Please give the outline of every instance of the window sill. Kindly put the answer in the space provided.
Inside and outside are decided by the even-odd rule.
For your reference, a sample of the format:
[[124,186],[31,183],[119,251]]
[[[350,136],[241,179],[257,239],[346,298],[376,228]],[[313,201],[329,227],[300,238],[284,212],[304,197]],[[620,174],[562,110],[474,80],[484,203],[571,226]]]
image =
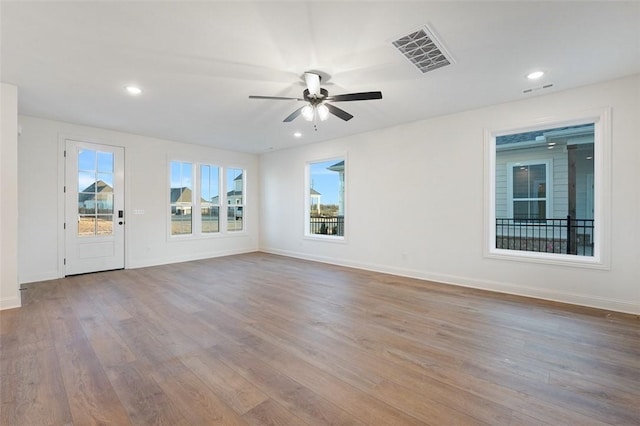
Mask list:
[[611,267],[596,256],[584,256],[561,254],[553,254],[537,252],[533,252],[499,249],[491,249],[485,254],[485,258],[501,260],[543,264],[563,266],[581,268],[607,270]]
[[346,237],[342,236],[338,236],[319,234],[305,234],[303,238],[306,240],[315,241],[321,241],[326,242],[333,243],[346,244]]

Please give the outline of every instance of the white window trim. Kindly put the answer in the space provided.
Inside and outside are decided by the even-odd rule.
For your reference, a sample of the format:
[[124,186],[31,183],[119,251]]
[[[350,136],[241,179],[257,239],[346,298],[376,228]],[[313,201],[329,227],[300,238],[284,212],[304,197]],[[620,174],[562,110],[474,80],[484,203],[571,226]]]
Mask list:
[[520,201],[539,200],[539,198],[513,198],[513,168],[518,166],[523,167],[537,165],[545,165],[545,182],[546,186],[545,209],[546,218],[548,219],[553,211],[553,196],[549,196],[553,189],[551,184],[553,181],[553,159],[542,159],[540,160],[530,160],[518,162],[510,162],[506,164],[506,168],[507,172],[506,176],[507,180],[507,218],[514,218],[513,207],[513,202],[516,200]]
[[[349,188],[348,177],[349,169],[347,156],[346,152],[338,155],[324,157],[306,161],[304,171],[305,175],[304,184],[304,188],[305,194],[303,199],[305,200],[304,215],[304,221],[303,238],[308,240],[329,242],[334,243],[346,243],[349,226],[347,222],[348,214],[348,186]],[[343,199],[344,235],[340,236],[336,235],[313,234],[309,232],[310,226],[311,198],[309,195],[311,186],[310,171],[311,163],[330,162],[332,161],[344,161],[345,165],[343,188]]]
[[[492,259],[549,264],[573,267],[609,270],[611,263],[611,130],[611,107],[606,107],[536,120],[530,120],[532,124],[505,126],[501,128],[484,129],[484,181],[485,218],[483,254],[485,258]],[[593,256],[582,256],[510,250],[496,248],[496,233],[495,229],[496,211],[495,203],[496,195],[495,187],[496,171],[496,137],[509,134],[520,133],[539,129],[578,125],[594,123],[594,226],[593,236],[595,241]]]

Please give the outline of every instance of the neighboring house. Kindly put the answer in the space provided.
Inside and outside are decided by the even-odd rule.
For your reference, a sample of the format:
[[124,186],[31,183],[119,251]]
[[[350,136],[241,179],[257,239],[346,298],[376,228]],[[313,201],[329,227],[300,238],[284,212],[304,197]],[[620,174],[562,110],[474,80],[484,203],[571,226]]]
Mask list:
[[112,213],[113,203],[113,188],[102,180],[98,180],[81,191],[78,195],[78,201],[79,213],[93,212],[97,211],[99,213],[102,211]]
[[[233,189],[227,191],[226,195],[227,205],[228,205],[227,212],[228,217],[238,220],[242,219],[243,215],[243,185],[244,187],[243,179],[243,175],[241,172],[233,181]],[[220,206],[220,196],[213,196],[210,202],[212,206]]]
[[174,215],[190,215],[192,211],[192,203],[193,197],[192,190],[187,187],[182,187],[180,188],[171,188],[170,192],[171,212]]
[[319,192],[312,188],[310,188],[310,209],[313,213],[314,209],[319,216],[321,210],[320,205],[321,199],[321,195]]
[[594,145],[593,125],[588,125],[510,135],[496,138],[496,218],[536,219],[566,218],[567,214],[580,219],[593,219],[593,167]]
[[[242,204],[243,176],[241,174],[234,179],[233,189],[226,193],[227,199],[227,204],[230,205]],[[211,198],[211,203],[215,205],[220,205],[220,196],[215,196]]]
[[[226,196],[228,206],[239,206],[232,209],[228,209],[228,215],[233,216],[237,219],[241,219],[243,214],[243,209],[242,205],[243,201],[243,175],[239,174],[233,181],[233,190],[227,191]],[[220,206],[220,196],[215,196],[211,198],[210,204],[213,206]],[[210,202],[204,201],[208,204]]]
[[242,194],[243,186],[243,175],[239,174],[234,180],[234,186],[233,190],[227,192],[227,203],[230,205],[242,204],[242,200],[243,192]]
[[344,216],[344,174],[345,164],[344,160],[343,160],[327,168],[329,170],[334,171],[339,173],[339,207],[338,216]]

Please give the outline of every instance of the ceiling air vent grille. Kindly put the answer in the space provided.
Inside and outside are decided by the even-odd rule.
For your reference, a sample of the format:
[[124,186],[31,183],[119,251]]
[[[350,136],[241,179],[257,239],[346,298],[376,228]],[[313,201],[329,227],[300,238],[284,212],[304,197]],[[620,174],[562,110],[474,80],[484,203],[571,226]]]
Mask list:
[[427,28],[423,28],[417,31],[393,41],[393,45],[407,58],[423,73],[427,72],[452,64],[453,61],[434,35]]

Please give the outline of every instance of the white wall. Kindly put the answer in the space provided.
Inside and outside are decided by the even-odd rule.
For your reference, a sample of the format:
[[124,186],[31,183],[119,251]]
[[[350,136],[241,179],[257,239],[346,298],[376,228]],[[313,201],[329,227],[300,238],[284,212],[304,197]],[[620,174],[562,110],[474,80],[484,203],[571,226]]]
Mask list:
[[17,166],[18,134],[18,115],[17,111],[18,105],[18,95],[16,86],[2,83],[0,87],[0,193],[2,198],[0,202],[0,310],[22,306],[18,286],[18,259],[17,255],[18,239],[17,225],[18,219],[18,188],[17,181],[18,171]]
[[[260,242],[262,250],[275,253],[479,288],[543,298],[640,314],[640,142],[640,75],[626,78],[501,105],[431,119],[332,141],[264,154],[260,161],[261,198],[260,223]],[[535,121],[602,107],[612,107],[611,216],[612,224],[610,268],[605,270],[484,258],[484,166],[483,139],[485,129],[504,129],[527,125]],[[347,154],[347,194],[346,243],[310,240],[303,237],[304,203],[305,198],[304,179],[305,162]]]
[[[125,147],[125,200],[126,240],[125,268],[134,268],[258,250],[258,156],[117,132],[25,116],[18,117],[22,132],[18,146],[19,218],[19,280],[23,283],[57,278],[63,275],[64,267],[61,262],[64,247],[62,178],[60,141],[67,137],[77,140],[121,146]],[[216,236],[212,238],[170,240],[167,235],[168,193],[168,163],[170,159],[207,162],[222,166],[245,168],[247,172],[247,191],[245,220],[246,232],[229,236]],[[145,210],[143,215],[132,215],[134,210]]]

